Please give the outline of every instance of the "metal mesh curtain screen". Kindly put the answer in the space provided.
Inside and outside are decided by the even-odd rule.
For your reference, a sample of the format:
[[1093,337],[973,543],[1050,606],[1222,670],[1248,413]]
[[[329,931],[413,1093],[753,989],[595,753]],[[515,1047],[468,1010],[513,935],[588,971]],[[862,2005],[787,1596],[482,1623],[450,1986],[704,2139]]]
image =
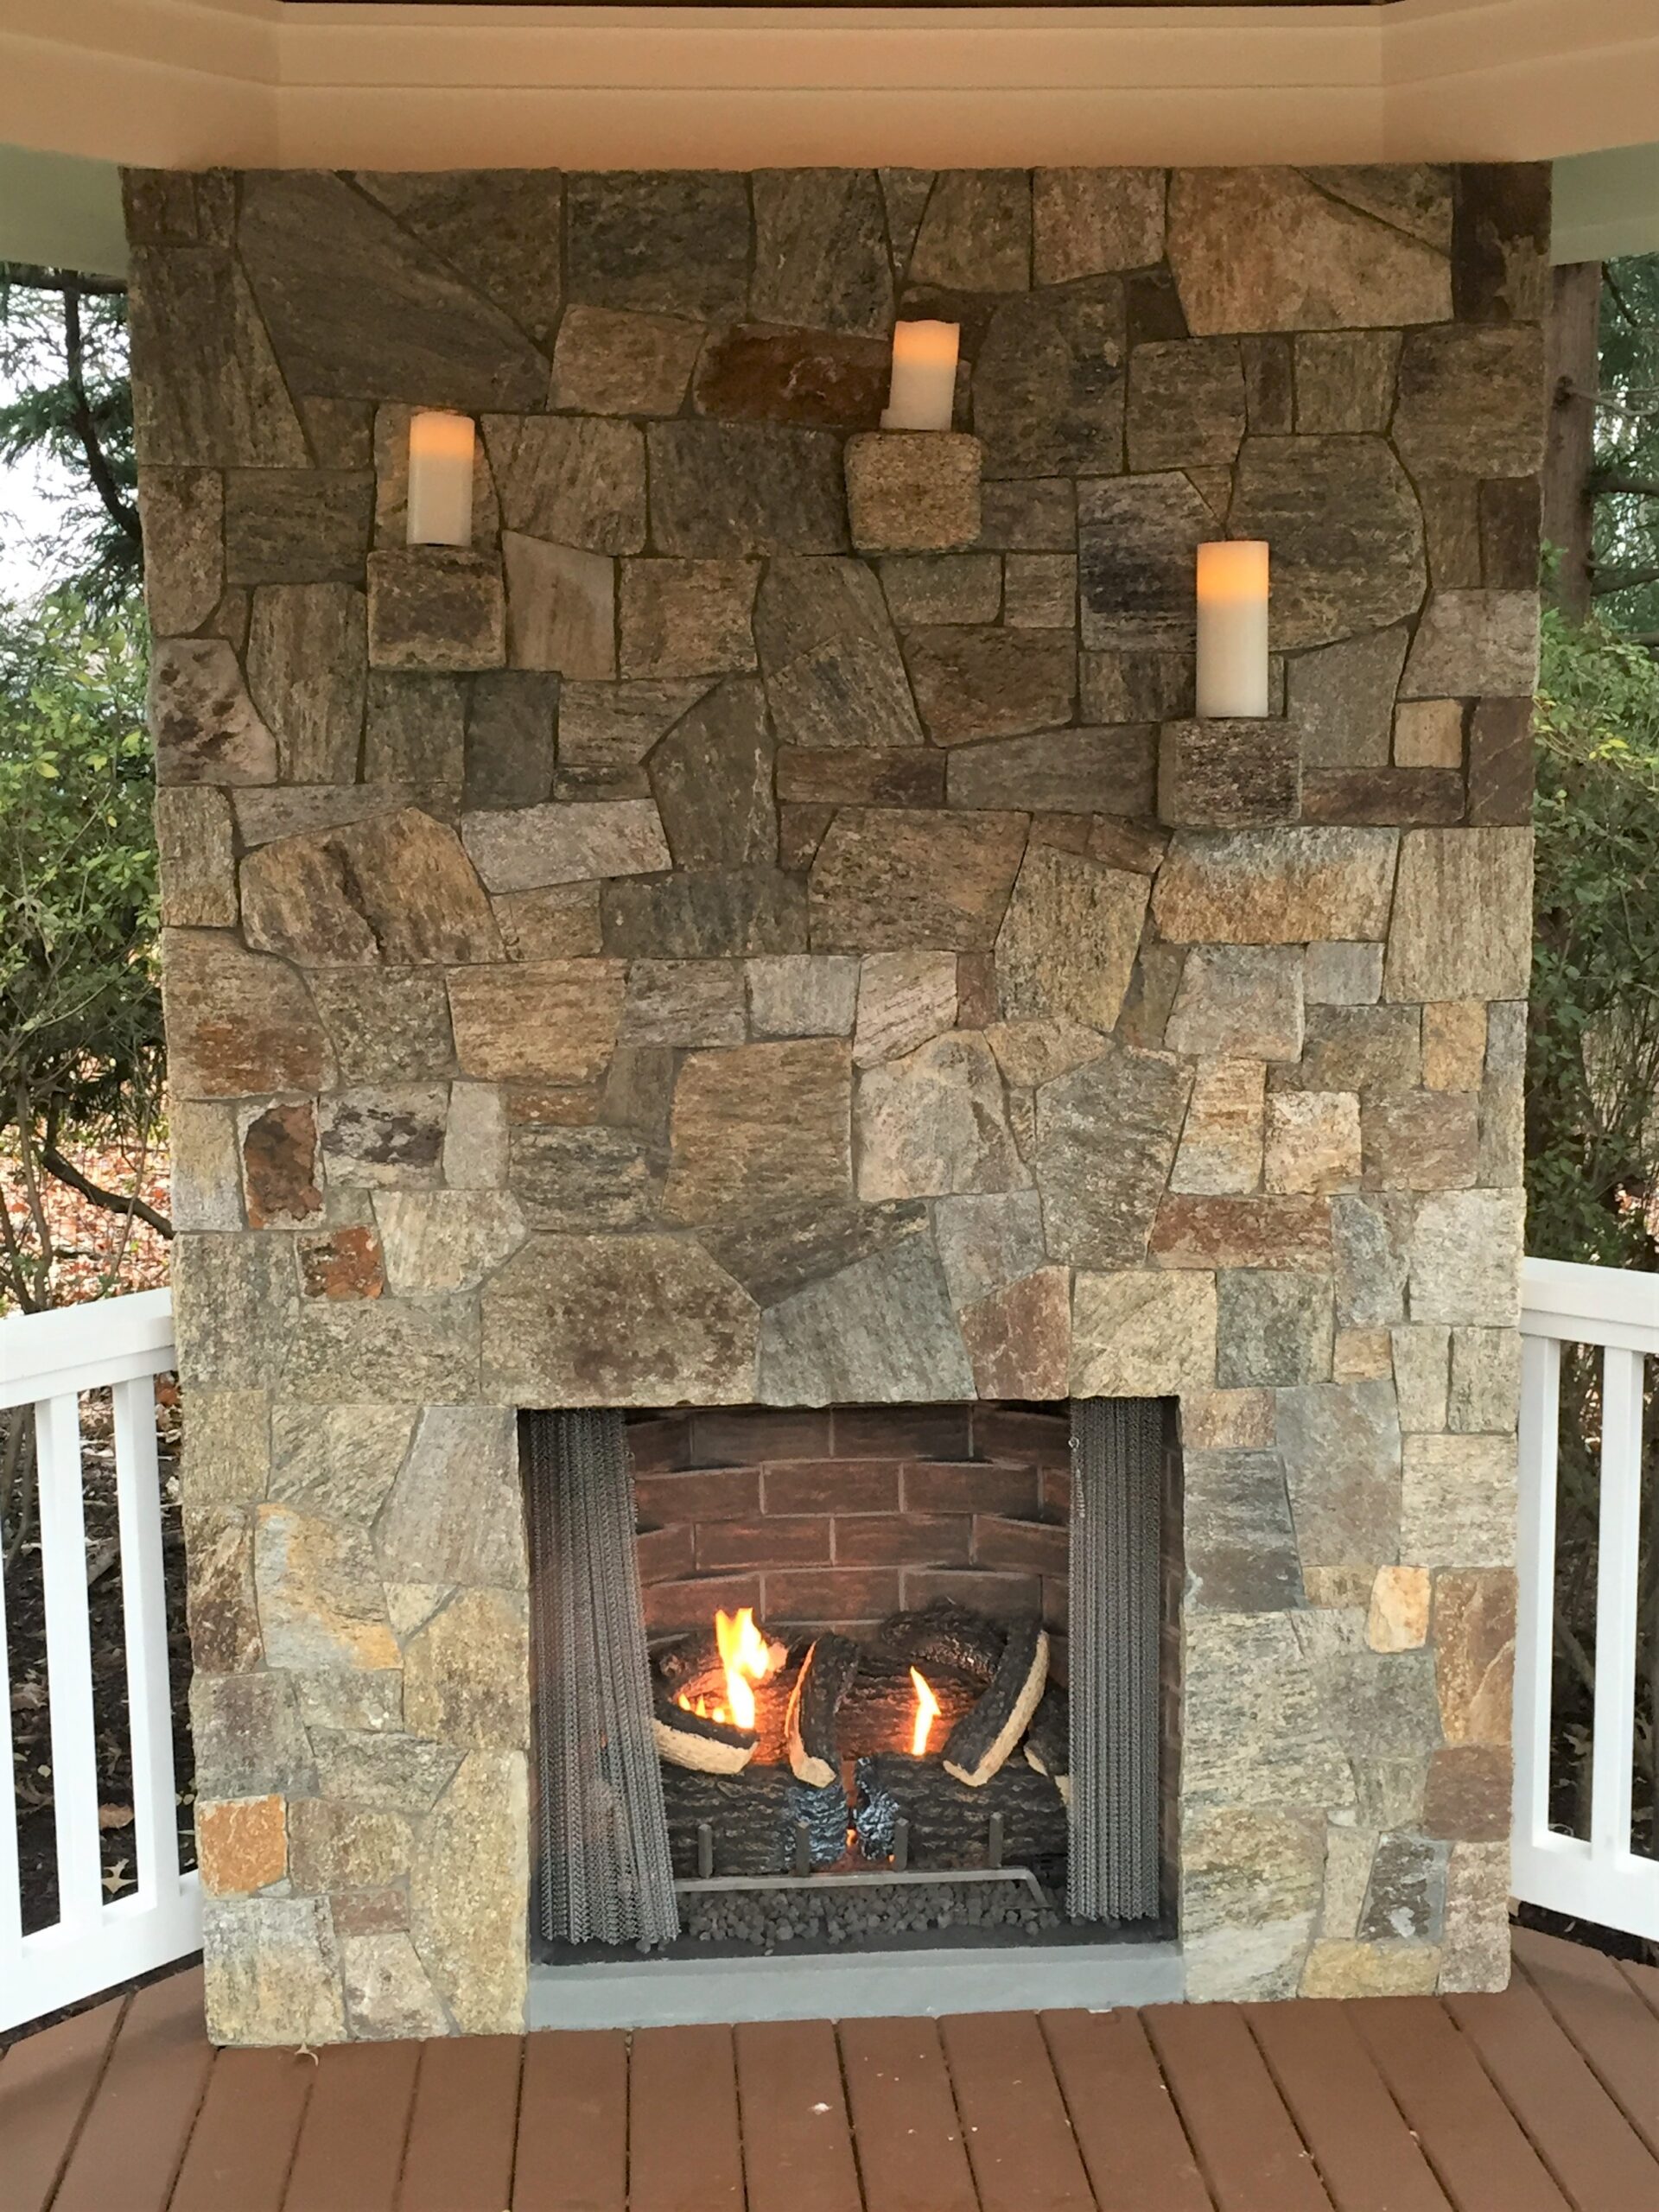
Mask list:
[[659,1764],[653,1741],[646,1643],[636,1560],[632,1480],[620,1413],[594,1411],[526,1413],[521,1422],[532,1559],[532,1606],[541,1824],[537,1905],[541,1930],[549,1942],[664,1944],[679,1935]]
[[1156,1917],[1160,1909],[1160,1700],[1161,1507],[1164,1409],[1161,1401],[1074,1401],[1071,1441],[1070,1695],[1072,1789],[1066,1910],[1077,1920],[1128,1920]]

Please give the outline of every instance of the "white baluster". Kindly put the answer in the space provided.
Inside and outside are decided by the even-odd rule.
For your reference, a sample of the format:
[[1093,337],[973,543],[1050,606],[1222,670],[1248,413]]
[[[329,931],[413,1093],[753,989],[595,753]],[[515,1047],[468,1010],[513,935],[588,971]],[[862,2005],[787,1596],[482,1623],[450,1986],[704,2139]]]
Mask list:
[[149,1903],[172,1897],[178,1891],[179,1860],[154,1379],[148,1376],[114,1386],[114,1428],[135,1817],[134,1836],[140,1895]]
[[79,1399],[60,1395],[36,1406],[40,1531],[42,1555],[60,1928],[64,1935],[84,1935],[96,1928],[103,1904],[98,1818],[99,1800],[88,1607]]

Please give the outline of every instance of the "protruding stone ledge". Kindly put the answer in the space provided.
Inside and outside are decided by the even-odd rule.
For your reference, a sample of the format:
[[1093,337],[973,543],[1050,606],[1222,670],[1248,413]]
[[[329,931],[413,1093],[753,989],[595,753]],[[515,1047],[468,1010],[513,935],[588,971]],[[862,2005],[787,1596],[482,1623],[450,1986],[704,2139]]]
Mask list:
[[976,437],[953,432],[875,432],[857,434],[848,441],[845,460],[848,504],[853,543],[861,551],[920,552],[950,550],[975,544],[980,534],[982,448]]
[[1288,720],[1189,720],[1164,723],[1159,739],[1158,819],[1170,826],[1223,830],[1292,823],[1299,820],[1301,804],[1301,759],[1298,730]]

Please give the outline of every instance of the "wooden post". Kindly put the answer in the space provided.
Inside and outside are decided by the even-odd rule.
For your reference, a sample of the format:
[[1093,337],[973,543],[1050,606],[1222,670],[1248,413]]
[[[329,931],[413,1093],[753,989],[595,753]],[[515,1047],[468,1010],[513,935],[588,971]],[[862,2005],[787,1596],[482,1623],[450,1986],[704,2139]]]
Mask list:
[[1576,620],[1587,617],[1592,605],[1594,496],[1590,484],[1594,464],[1595,394],[1599,387],[1599,340],[1602,264],[1587,262],[1559,266],[1554,270],[1553,298],[1545,328],[1547,427],[1542,483],[1542,528],[1545,542],[1557,549],[1560,558],[1551,594],[1555,604]]

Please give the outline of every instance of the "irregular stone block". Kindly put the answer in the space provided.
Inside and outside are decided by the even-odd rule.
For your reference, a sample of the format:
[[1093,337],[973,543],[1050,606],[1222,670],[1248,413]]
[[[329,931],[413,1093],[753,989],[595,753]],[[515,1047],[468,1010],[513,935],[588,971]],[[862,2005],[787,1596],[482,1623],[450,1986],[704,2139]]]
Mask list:
[[752,181],[755,215],[755,263],[751,285],[751,310],[762,321],[886,334],[892,324],[893,292],[883,205],[875,177],[868,169],[821,168],[757,170]]
[[753,1300],[697,1243],[681,1237],[595,1236],[533,1238],[485,1287],[481,1299],[484,1389],[496,1404],[751,1403],[757,1396],[754,1364],[759,1313]]
[[373,201],[333,172],[288,170],[251,173],[244,181],[238,237],[240,255],[291,388],[311,395],[376,398],[461,410],[540,408],[545,402],[547,363],[512,320],[455,276],[450,264]]
[[240,1198],[236,1119],[228,1106],[200,1103],[175,1095],[170,1099],[168,1120],[171,1171],[171,1216],[175,1230],[233,1230],[244,1226]]
[[290,1865],[296,1888],[308,1892],[377,1887],[402,1879],[407,1875],[411,1840],[410,1821],[402,1814],[381,1810],[372,1811],[321,1799],[296,1801],[290,1816]]
[[1288,721],[1209,720],[1166,722],[1159,737],[1158,816],[1167,825],[1230,829],[1295,822],[1300,810],[1301,759],[1297,730]]
[[1309,1007],[1302,1063],[1299,1069],[1282,1066],[1274,1073],[1280,1087],[1366,1092],[1411,1090],[1421,1079],[1420,1017],[1416,1008],[1405,1006],[1322,1006]]
[[143,470],[138,493],[145,552],[144,582],[146,602],[153,635],[158,640],[194,632],[212,617],[224,590],[224,492],[222,477],[209,470],[149,467]]
[[1273,548],[1274,637],[1281,650],[1325,645],[1359,632],[1382,629],[1418,612],[1427,581],[1422,517],[1412,484],[1386,441],[1379,437],[1298,437],[1250,436],[1241,449],[1228,531],[1235,537],[1266,539]]
[[1238,1615],[1281,1611],[1302,1603],[1301,1577],[1282,1460],[1275,1452],[1202,1452],[1188,1450],[1184,1465],[1183,1551],[1187,1576],[1184,1609]]
[[474,1749],[504,1751],[521,1748],[529,1737],[529,1641],[525,1599],[520,1592],[481,1587],[461,1590],[404,1643],[404,1706],[407,1725],[418,1735]]
[[944,1198],[931,1209],[938,1249],[953,1305],[959,1310],[976,1306],[1044,1268],[1040,1198],[1033,1189]]
[[979,553],[898,556],[880,563],[881,583],[893,620],[904,626],[967,624],[995,621],[1001,608],[1002,591],[1002,565],[993,554]]
[[619,1042],[626,1046],[713,1046],[743,1043],[747,1029],[743,975],[732,963],[702,961],[636,961],[630,966],[626,996],[619,1030]]
[[698,362],[693,403],[699,414],[742,421],[773,422],[846,431],[874,428],[887,399],[891,370],[891,341],[813,328],[738,326],[711,336]]
[[461,672],[501,666],[505,660],[505,610],[501,571],[493,562],[470,552],[430,546],[371,554],[368,563],[368,652],[371,667]]
[[1006,561],[1006,619],[1013,627],[1071,628],[1076,623],[1078,601],[1077,567],[1075,554],[1012,554]]
[[752,624],[760,564],[747,561],[676,561],[649,559],[625,563],[621,574],[621,674],[626,677],[684,679],[750,671],[757,665]]
[[1063,1396],[1067,1389],[1071,1325],[1071,1275],[1066,1268],[1044,1268],[990,1294],[962,1312],[959,1322],[974,1373],[976,1391],[983,1398],[1021,1394],[1051,1399]]
[[197,1856],[202,1886],[210,1896],[245,1895],[283,1880],[288,1870],[284,1799],[278,1796],[264,1796],[224,1802],[200,1802],[196,1808]]
[[313,1404],[278,1404],[270,1418],[270,1497],[307,1514],[372,1524],[391,1487],[411,1441],[416,1416],[410,1409],[391,1403],[348,1404],[320,1409]]
[[1265,1064],[1256,1059],[1218,1059],[1202,1063],[1198,1071],[1170,1181],[1172,1192],[1210,1195],[1250,1192],[1261,1181],[1263,1158]]
[[649,797],[649,785],[641,770],[652,747],[708,690],[706,681],[642,681],[617,683],[563,683],[558,695],[558,755],[561,788],[573,791],[589,786],[612,796]]
[[1196,1615],[1186,1623],[1182,1797],[1188,1807],[1263,1807],[1280,1812],[1304,1808],[1324,1817],[1354,1804],[1353,1780],[1339,1746],[1330,1739],[1319,1674],[1300,1649],[1291,1618],[1282,1615]]
[[302,1294],[310,1299],[379,1298],[386,1287],[382,1249],[372,1228],[346,1226],[302,1236],[296,1244]]
[[1245,388],[1236,339],[1198,339],[1136,346],[1130,361],[1127,425],[1128,467],[1137,474],[1171,469],[1215,467],[1231,468],[1246,429]]
[[1479,479],[1524,478],[1538,472],[1543,458],[1544,372],[1541,332],[1535,327],[1478,327],[1453,324],[1407,334],[1400,368],[1399,396],[1391,433],[1400,455],[1412,474]]
[[704,420],[683,419],[649,426],[648,432],[652,535],[659,551],[672,555],[719,558],[756,554],[835,553],[848,550],[840,439],[828,432],[780,425],[730,424]]
[[364,719],[362,772],[365,782],[391,788],[431,790],[435,808],[452,797],[464,776],[466,700],[463,686],[455,677],[376,672],[368,677]]
[[1075,700],[1077,670],[1076,647],[1070,637],[1039,632],[950,626],[914,632],[906,639],[906,658],[923,723],[933,742],[947,745],[1039,731],[1070,721]]
[[274,1104],[251,1116],[241,1137],[242,1166],[250,1227],[301,1224],[321,1212],[322,1198],[316,1186],[316,1129],[314,1109],[308,1104]]
[[1149,887],[1145,876],[1105,867],[1080,855],[1033,844],[1027,850],[995,944],[998,1010],[1003,1020],[1046,1016],[1073,1020],[1104,1032],[1113,1029],[1122,1007],[1141,938]]
[[1163,257],[1166,172],[1159,168],[1038,168],[1033,178],[1034,271],[1038,284],[1063,283],[1100,274],[1153,267]]
[[1509,1921],[1510,1847],[1508,1837],[1491,1844],[1452,1843],[1448,1856],[1446,1909],[1438,1987],[1440,1992],[1500,1992],[1507,1986],[1511,1971],[1512,1942]]
[[1387,432],[1394,408],[1395,378],[1402,349],[1401,333],[1386,331],[1318,332],[1297,338],[1294,346],[1297,430],[1306,433],[1344,433]]
[[524,1243],[526,1230],[516,1200],[504,1193],[435,1190],[424,1192],[384,1192],[376,1199],[376,1216],[380,1230],[389,1286],[395,1295],[472,1289]]
[[979,537],[981,524],[979,490],[982,455],[978,440],[957,433],[880,430],[858,434],[848,441],[845,460],[848,507],[853,543],[862,551],[944,551],[972,544]]
[[1432,1994],[1437,1985],[1441,1955],[1438,1945],[1425,1942],[1349,1942],[1322,1939],[1311,1948],[1296,1994],[1305,1998],[1338,1999],[1427,1996]]
[[512,1133],[508,1179],[531,1227],[537,1231],[575,1234],[650,1226],[658,1215],[664,1170],[659,1149],[629,1130],[601,1126],[516,1128]]
[[238,918],[234,864],[232,818],[229,801],[222,791],[205,786],[163,786],[156,793],[155,820],[161,880],[161,920],[168,927],[233,928]]
[[1470,721],[1468,819],[1476,825],[1524,825],[1531,823],[1535,770],[1531,700],[1492,698],[1478,701]]
[[695,1052],[687,1058],[676,1085],[671,1132],[672,1157],[664,1204],[664,1218],[690,1225],[817,1198],[832,1202],[850,1193],[850,1055],[839,1039],[751,1045],[724,1052]]
[[920,947],[970,951],[990,950],[1001,925],[1026,841],[1026,818],[1021,815],[992,812],[954,813],[918,809],[900,812],[851,808],[837,811],[817,853],[809,880],[809,908],[814,950],[866,952]]
[[1442,322],[1452,314],[1451,273],[1446,251],[1319,190],[1309,175],[1286,168],[1177,168],[1170,181],[1168,255],[1188,324],[1195,334],[1356,327]]
[[345,1933],[340,1932],[342,1980],[348,2034],[355,2039],[428,2038],[446,2034],[449,2020],[405,1931]]
[[571,301],[709,320],[741,315],[747,306],[751,243],[748,194],[744,176],[733,172],[662,170],[594,173],[573,175],[566,182],[569,289]]
[[1332,1261],[1332,1199],[1313,1196],[1213,1197],[1171,1194],[1159,1204],[1150,1249],[1165,1266],[1179,1268],[1271,1268],[1287,1264],[1326,1268]]
[[467,809],[530,805],[547,798],[554,785],[555,728],[560,714],[560,686],[556,678],[542,672],[501,671],[480,674],[468,689],[464,719],[462,807]]
[[963,290],[1019,291],[1030,285],[1032,215],[1030,174],[1020,169],[957,169],[940,171],[933,183],[910,259],[910,283]]
[[855,1094],[855,1127],[858,1152],[857,1192],[866,1202],[1005,1190],[1028,1181],[1005,1117],[1001,1084],[991,1050],[980,1033],[958,1032],[935,1038],[906,1055],[863,1070]]
[[1518,1314],[1518,1268],[1523,1211],[1522,1194],[1515,1191],[1462,1191],[1433,1194],[1420,1207],[1412,1245],[1411,1305],[1413,1319],[1513,1328]]
[[1311,1091],[1276,1093],[1268,1103],[1264,1173],[1264,1186],[1270,1192],[1332,1192],[1357,1186],[1361,1173],[1361,1118],[1359,1100],[1353,1093]]
[[1304,996],[1309,1007],[1319,1005],[1356,1006],[1375,1004],[1381,996],[1383,949],[1382,944],[1350,942],[1312,944],[1308,946],[1304,968]]
[[1226,1270],[1217,1275],[1218,1350],[1216,1381],[1219,1387],[1286,1387],[1328,1380],[1331,1372],[1333,1329],[1332,1289],[1328,1278],[1287,1270]]
[[615,569],[610,558],[580,549],[551,544],[508,531],[502,541],[506,598],[506,660],[513,668],[543,670],[578,679],[608,679],[616,673],[614,625]]
[[[1309,767],[1382,767],[1389,760],[1391,718],[1409,638],[1403,627],[1395,627],[1300,654],[1288,662],[1287,672],[1287,719],[1299,737],[1303,763]],[[1401,765],[1442,765],[1401,760]]]
[[1387,931],[1398,839],[1392,832],[1374,829],[1283,829],[1225,833],[1184,833],[1176,836],[1154,890],[1153,915],[1166,938],[1177,943],[1301,944],[1318,939],[1382,939]]
[[1395,1327],[1391,1332],[1391,1351],[1402,1428],[1409,1433],[1440,1433],[1446,1427],[1448,1384],[1449,1329],[1444,1325],[1419,1324]]
[[263,847],[242,864],[244,931],[253,946],[316,967],[410,964],[491,960],[502,956],[499,931],[471,862],[453,830],[414,808],[346,825],[320,837],[292,837]]
[[1520,1000],[1528,989],[1531,957],[1531,839],[1522,829],[1413,830],[1404,836],[1383,986],[1386,997],[1393,1001]]
[[754,1395],[760,1402],[795,1406],[844,1403],[856,1395],[870,1402],[938,1402],[970,1398],[975,1389],[973,1374],[951,1307],[941,1267],[930,1239],[916,1234],[861,1260],[776,1303],[764,1317],[760,1326],[759,1380]]
[[1432,1581],[1427,1570],[1414,1567],[1384,1567],[1378,1570],[1372,1589],[1367,1620],[1366,1637],[1369,1648],[1382,1653],[1421,1648],[1427,1640]]
[[1510,1330],[1471,1327],[1454,1329],[1452,1339],[1452,1363],[1447,1425],[1454,1431],[1510,1434],[1516,1427],[1520,1390],[1521,1349],[1519,1338]]
[[1338,1329],[1333,1352],[1333,1378],[1339,1382],[1392,1379],[1391,1347],[1389,1331],[1379,1327],[1370,1329]]
[[368,471],[232,471],[225,480],[225,579],[232,586],[359,582],[369,543],[373,514],[374,484]]
[[706,696],[657,747],[649,760],[652,783],[676,867],[696,871],[770,862],[776,858],[777,834],[772,793],[773,753],[761,687],[754,678],[731,677]]
[[1379,222],[1446,253],[1452,245],[1455,168],[1446,164],[1366,165],[1313,168],[1305,172],[1322,191]]
[[849,957],[833,956],[780,956],[752,959],[746,963],[749,1021],[758,1037],[847,1036],[852,1032],[859,988],[859,963]]
[[619,311],[604,307],[574,305],[563,315],[554,348],[550,404],[556,408],[599,416],[672,416],[679,411],[705,333],[697,322],[667,316]]
[[1481,696],[1530,700],[1536,685],[1538,659],[1538,598],[1535,591],[1437,590],[1431,597],[1417,632],[1402,683],[1402,696],[1410,699]]
[[258,785],[274,781],[277,773],[276,739],[251,702],[232,648],[221,639],[180,639],[156,644],[151,657],[147,718],[156,754],[158,784]]
[[1443,1732],[1448,1743],[1509,1744],[1511,1723],[1516,1611],[1516,1577],[1508,1569],[1442,1573],[1433,1578],[1436,1678]]
[[314,2048],[342,2040],[346,2032],[339,1951],[325,1899],[305,1897],[256,1897],[206,1901],[203,1911],[203,1962],[207,2032],[218,2043],[241,2046],[306,2045]]
[[[1364,1567],[1395,1554],[1400,1530],[1402,1444],[1393,1385],[1384,1379],[1332,1384],[1318,1382],[1281,1389],[1277,1399],[1276,1440],[1283,1459],[1304,1567],[1332,1569]],[[1300,1307],[1313,1331],[1323,1331],[1322,1301],[1306,1277],[1290,1279],[1306,1291]],[[1252,1278],[1225,1276],[1223,1282],[1249,1282]]]
[[1166,1031],[1166,1044],[1170,1051],[1197,1055],[1294,1061],[1300,1056],[1303,1039],[1301,953],[1293,946],[1201,945],[1189,951]]
[[764,868],[702,876],[677,875],[647,882],[612,881],[604,887],[601,901],[605,945],[609,952],[626,957],[702,957],[804,951],[807,949],[808,917],[804,888],[798,878]]
[[1035,1139],[1032,1161],[1045,1202],[1045,1224],[1051,1255],[1084,1268],[1135,1266],[1142,1262],[1160,1198],[1167,1182],[1192,1081],[1176,1059],[1112,1042],[1101,1058],[1037,1090],[1035,1107]]
[[288,1338],[282,1386],[295,1399],[325,1404],[352,1398],[460,1403],[476,1396],[478,1386],[476,1309],[460,1300],[403,1301],[383,1298],[374,1300],[302,1300]]
[[488,1081],[520,1079],[562,1084],[591,1082],[602,1073],[614,1048],[625,988],[625,969],[616,959],[537,961],[498,967],[456,969],[448,979],[457,1060],[463,1073]]
[[858,964],[856,1019],[853,1054],[855,1065],[863,1070],[900,1057],[954,1027],[957,1010],[957,964],[951,953],[901,952],[869,954]]
[[1508,1842],[1510,1833],[1513,1780],[1512,1759],[1507,1746],[1469,1745],[1446,1746],[1431,1755],[1421,1824],[1430,1837],[1475,1843]]
[[267,1661],[273,1668],[386,1668],[398,1665],[398,1647],[387,1622],[379,1575],[366,1534],[349,1524],[297,1513],[287,1505],[268,1503],[256,1509],[255,1574]]
[[467,815],[461,822],[461,840],[485,886],[492,892],[508,893],[580,881],[658,872],[671,865],[658,809],[654,799],[606,801],[571,801]]
[[773,723],[780,743],[798,747],[918,747],[924,740],[899,650],[876,578],[861,562],[781,560],[772,563],[756,608],[754,630]]
[[1152,728],[1145,727],[1065,729],[950,749],[946,769],[946,792],[951,806],[1005,808],[1022,806],[1074,813],[1103,812],[1128,817],[1152,812],[1155,741]]
[[162,252],[140,248],[131,257],[130,287],[136,446],[140,463],[149,466],[304,467],[310,459],[302,427],[273,353],[268,331],[240,266],[225,247],[226,242]]
[[504,531],[609,556],[640,551],[645,538],[645,442],[635,425],[602,418],[543,416],[485,416],[482,425],[486,448],[498,491]]
[[1191,655],[1196,634],[1195,568],[1198,545],[1219,535],[1217,519],[1183,473],[1170,472],[1113,482],[1088,482],[1079,486],[1077,529],[1083,645],[1090,648]]
[[286,963],[245,952],[231,937],[207,931],[168,931],[163,938],[163,988],[167,1018],[170,1083],[175,1095],[187,1098],[319,1091],[335,1078],[332,1054],[302,982]]
[[1401,1551],[1406,1561],[1431,1567],[1502,1568],[1514,1566],[1516,1448],[1512,1439],[1482,1436],[1408,1435],[1403,1439]]
[[463,2034],[519,2034],[524,2027],[527,1963],[522,1900],[530,1878],[528,1789],[525,1756],[516,1751],[469,1753],[422,1830],[410,1881],[410,1929],[416,1953],[457,2030]]
[[1077,543],[1077,486],[1068,476],[1056,475],[1029,480],[987,480],[982,486],[982,543],[987,546],[1006,550],[1073,551]]
[[1084,653],[1080,661],[1080,707],[1084,721],[1109,723],[1159,722],[1191,715],[1194,709],[1195,686],[1193,661],[1190,653],[1131,652]]
[[1090,279],[1063,292],[1049,291],[1005,300],[995,307],[980,345],[973,378],[973,428],[983,444],[986,478],[1115,477],[1122,472],[1127,339],[1124,286],[1116,276]]
[[525,168],[421,172],[358,172],[358,183],[397,215],[404,228],[431,246],[534,339],[543,345],[558,322],[561,297],[559,238],[562,229],[562,181],[556,170]]
[[899,807],[935,807],[944,801],[947,757],[941,750],[918,744],[891,750],[874,750],[862,747],[838,747],[817,751],[787,747],[778,753],[776,782],[779,800],[794,813],[821,810],[826,823],[834,807],[843,804],[883,804]]
[[442,1083],[358,1088],[339,1093],[323,1102],[320,1113],[321,1147],[329,1184],[349,1186],[428,1187],[437,1181],[442,1146],[447,1090]]
[[1365,1105],[1365,1180],[1380,1187],[1411,1191],[1452,1190],[1471,1186],[1477,1179],[1478,1154],[1477,1110],[1474,1098],[1465,1094],[1422,1091],[1374,1098]]
[[1217,1308],[1214,1277],[1202,1272],[1127,1271],[1100,1274],[1079,1273],[1075,1279],[1070,1394],[1079,1398],[1182,1396],[1213,1391],[1217,1347]]

